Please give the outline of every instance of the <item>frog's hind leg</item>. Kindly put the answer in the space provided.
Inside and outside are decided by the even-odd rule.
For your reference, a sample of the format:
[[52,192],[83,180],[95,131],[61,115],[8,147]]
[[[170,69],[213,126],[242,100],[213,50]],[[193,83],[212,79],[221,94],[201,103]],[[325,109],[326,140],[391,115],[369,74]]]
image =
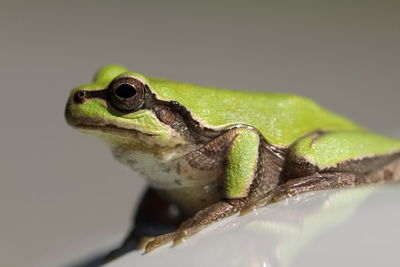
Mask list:
[[244,214],[257,207],[265,206],[266,204],[279,201],[288,198],[304,193],[312,191],[321,190],[332,189],[349,188],[362,185],[375,184],[379,184],[379,183],[400,181],[400,155],[398,157],[380,168],[371,172],[362,174],[358,173],[334,172],[317,173],[307,176],[290,180],[278,186],[264,195],[256,196],[243,207],[240,214]]

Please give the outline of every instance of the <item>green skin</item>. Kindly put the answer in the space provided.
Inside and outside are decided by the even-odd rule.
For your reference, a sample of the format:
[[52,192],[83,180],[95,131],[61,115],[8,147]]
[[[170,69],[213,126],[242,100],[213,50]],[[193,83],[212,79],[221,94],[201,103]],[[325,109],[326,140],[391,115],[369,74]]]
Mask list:
[[[337,188],[399,179],[400,140],[377,135],[343,117],[326,110],[307,98],[290,94],[235,91],[200,86],[148,77],[128,70],[118,65],[108,65],[98,71],[92,83],[74,88],[67,103],[66,117],[69,124],[87,133],[98,136],[110,144],[117,159],[143,174],[149,180],[151,188],[158,193],[165,202],[178,205],[183,214],[194,215],[180,225],[176,231],[149,239],[141,243],[147,252],[170,241],[176,244],[208,225],[227,216],[299,193],[320,189]],[[131,236],[138,238],[135,227]]]

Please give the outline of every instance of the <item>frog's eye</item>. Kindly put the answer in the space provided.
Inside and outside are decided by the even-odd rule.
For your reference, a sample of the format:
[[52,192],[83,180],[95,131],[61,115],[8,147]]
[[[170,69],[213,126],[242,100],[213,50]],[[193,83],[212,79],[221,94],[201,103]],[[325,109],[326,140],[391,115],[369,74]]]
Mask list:
[[144,86],[141,82],[133,78],[128,77],[124,77],[113,81],[109,87],[110,101],[113,106],[117,109],[123,112],[133,112],[139,110],[143,106],[144,102],[144,92],[145,94]]

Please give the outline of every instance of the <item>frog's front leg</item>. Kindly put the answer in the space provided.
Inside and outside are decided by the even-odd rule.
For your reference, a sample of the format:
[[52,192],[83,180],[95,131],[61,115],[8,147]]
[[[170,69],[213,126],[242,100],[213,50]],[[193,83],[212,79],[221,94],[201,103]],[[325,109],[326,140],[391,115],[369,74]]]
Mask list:
[[[220,155],[224,157],[225,169],[224,187],[223,185],[224,196],[220,201],[200,210],[192,217],[182,223],[177,231],[156,237],[145,245],[145,253],[171,241],[176,245],[186,238],[196,233],[205,227],[213,223],[238,212],[245,205],[250,189],[250,187],[256,175],[260,146],[260,136],[256,131],[246,128],[237,128],[229,131],[212,142],[203,148],[203,151],[192,152],[198,155],[202,155],[214,152],[221,152],[221,147],[224,147],[224,152]],[[189,159],[192,156],[188,155]]]
[[180,243],[187,238],[198,232],[207,226],[222,219],[232,215],[240,211],[241,207],[246,203],[244,199],[240,199],[236,200],[226,200],[218,202],[212,205],[201,210],[192,217],[182,223],[177,231],[158,236],[156,237],[145,245],[145,253],[148,253],[156,248],[172,241],[174,246]]

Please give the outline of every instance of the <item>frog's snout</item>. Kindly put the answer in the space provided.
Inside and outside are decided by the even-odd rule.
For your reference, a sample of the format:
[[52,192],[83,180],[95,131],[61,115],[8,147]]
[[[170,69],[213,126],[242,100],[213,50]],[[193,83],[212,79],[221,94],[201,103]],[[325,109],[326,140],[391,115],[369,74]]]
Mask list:
[[88,94],[88,91],[84,90],[78,90],[71,95],[66,105],[65,112],[65,117],[68,124],[74,127],[77,125],[79,119],[77,118],[80,116],[76,115],[79,113],[80,108],[79,106],[85,102],[90,98],[90,94]]

